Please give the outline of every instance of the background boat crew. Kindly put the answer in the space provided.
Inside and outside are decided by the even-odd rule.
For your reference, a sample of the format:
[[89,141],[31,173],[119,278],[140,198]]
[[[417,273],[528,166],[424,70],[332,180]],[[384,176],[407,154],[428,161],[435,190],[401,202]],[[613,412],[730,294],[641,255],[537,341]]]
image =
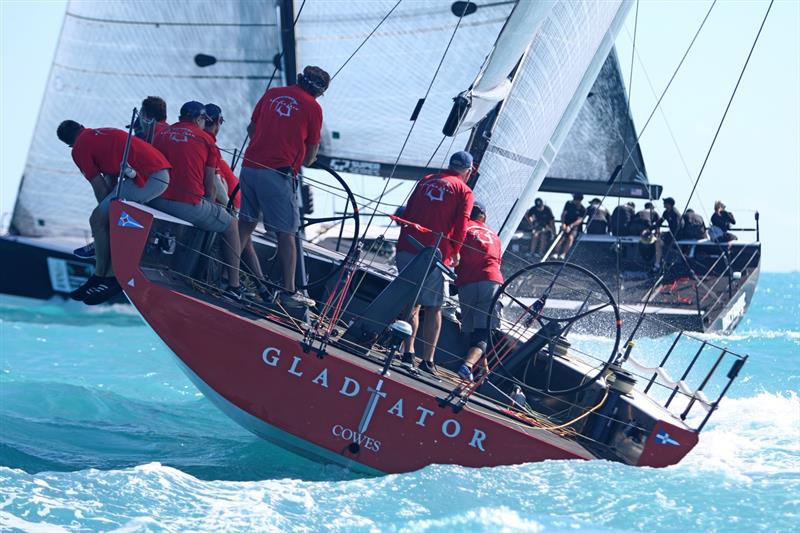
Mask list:
[[536,254],[543,255],[551,245],[555,235],[555,218],[550,207],[546,205],[541,198],[536,198],[533,206],[526,215],[531,227],[531,245],[530,250],[531,254]]
[[316,160],[322,124],[322,109],[316,100],[327,90],[330,80],[329,74],[317,66],[307,66],[297,78],[297,85],[270,88],[261,98],[254,109],[248,129],[251,140],[244,157],[240,176],[242,199],[239,224],[243,249],[247,245],[261,215],[266,228],[277,233],[277,253],[282,269],[284,291],[279,300],[286,305],[294,306],[313,305],[313,301],[296,291],[295,279],[297,259],[296,236],[300,223],[296,176],[303,165],[308,166]]
[[607,234],[610,222],[610,216],[608,210],[602,205],[602,201],[598,198],[593,198],[591,201],[589,206],[586,211],[587,221],[586,233],[591,234],[600,235]]
[[[456,269],[458,293],[461,312],[461,333],[470,335],[470,347],[458,372],[461,378],[469,381],[473,380],[473,367],[486,351],[489,335],[487,327],[487,318],[491,304],[497,290],[504,281],[501,271],[502,254],[499,236],[485,224],[486,212],[484,205],[476,201],[473,205],[461,253],[461,260]],[[499,317],[495,315],[493,322],[493,327],[499,327]]]
[[[672,245],[676,237],[682,226],[682,221],[681,214],[675,207],[675,200],[671,197],[667,197],[662,200],[664,210],[656,225],[656,232],[660,237],[656,243],[656,247],[655,268],[658,268],[662,261],[664,248]],[[664,222],[668,224],[669,233],[660,232]]]
[[714,213],[711,217],[711,228],[709,232],[711,238],[717,242],[729,242],[737,239],[737,236],[731,232],[731,226],[736,224],[735,218],[731,212],[727,211],[724,203],[718,200],[714,203]]
[[629,230],[629,225],[635,214],[635,202],[630,201],[616,207],[612,213],[610,219],[610,231],[613,236],[625,236],[630,235]]
[[582,205],[583,195],[580,193],[573,193],[573,199],[565,203],[561,216],[562,227],[561,229],[564,234],[560,243],[556,248],[554,259],[565,258],[572,247],[576,239],[582,231],[583,219],[586,214],[586,208]]
[[181,107],[179,121],[162,131],[154,140],[154,146],[162,152],[173,166],[173,177],[166,191],[150,205],[158,209],[189,222],[201,229],[223,234],[223,255],[228,276],[227,286],[223,288],[223,295],[236,300],[241,300],[243,292],[239,282],[239,241],[236,219],[223,207],[215,202],[216,189],[215,178],[219,152],[213,137],[203,130],[207,117],[203,103],[190,100]]
[[[95,243],[95,272],[82,286],[70,293],[70,297],[90,305],[102,303],[119,293],[121,289],[114,276],[110,254],[108,209],[111,201],[116,197],[116,185],[128,136],[126,131],[113,128],[89,129],[72,120],[65,120],[57,128],[57,137],[72,148],[72,159],[91,185],[98,203],[89,220]],[[148,202],[165,191],[170,180],[170,163],[159,151],[140,139],[133,137],[131,142],[128,158],[132,176],[122,181],[119,197],[141,203]]]
[[[407,203],[403,218],[430,230],[426,233],[408,224],[402,228],[397,245],[396,264],[400,272],[410,263],[418,251],[406,237],[411,236],[424,245],[431,246],[435,244],[439,234],[443,235],[439,245],[445,265],[457,266],[460,259],[460,252],[473,206],[473,194],[466,181],[472,173],[473,156],[465,151],[458,151],[451,156],[448,169],[441,173],[428,175],[418,182]],[[414,344],[419,323],[419,312],[421,307],[425,307],[425,319],[423,327],[423,351],[420,369],[435,374],[434,355],[441,327],[441,309],[444,297],[444,275],[439,269],[433,269],[424,281],[417,303],[413,309],[411,317],[412,334],[405,342],[405,349],[402,361],[414,365]]]
[[642,237],[650,235],[659,217],[652,202],[648,202],[644,204],[644,209],[635,213],[628,226],[628,234],[634,236],[638,236]]
[[682,226],[676,237],[679,240],[700,240],[708,238],[707,231],[704,219],[692,209],[687,209],[682,218]]

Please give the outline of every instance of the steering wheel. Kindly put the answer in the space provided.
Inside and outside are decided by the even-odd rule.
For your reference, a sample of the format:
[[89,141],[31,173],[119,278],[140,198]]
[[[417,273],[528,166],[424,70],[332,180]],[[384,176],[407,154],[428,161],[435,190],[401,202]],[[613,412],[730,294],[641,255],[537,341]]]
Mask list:
[[[554,262],[545,262],[530,265],[519,270],[509,277],[496,293],[492,301],[486,327],[490,332],[491,346],[518,346],[538,333],[538,341],[545,345],[538,353],[538,357],[546,357],[547,372],[542,386],[524,384],[528,387],[548,395],[567,395],[581,391],[596,381],[617,356],[621,337],[621,322],[619,308],[610,290],[600,278],[588,270],[572,263]],[[557,389],[553,388],[552,375],[559,338],[567,335],[574,328],[589,333],[595,333],[605,336],[612,335],[613,345],[608,357],[592,357],[603,362],[598,372],[592,377],[586,376],[573,386]],[[509,380],[520,381],[505,368],[501,359],[497,364]],[[496,317],[500,317],[500,329],[497,329]]]

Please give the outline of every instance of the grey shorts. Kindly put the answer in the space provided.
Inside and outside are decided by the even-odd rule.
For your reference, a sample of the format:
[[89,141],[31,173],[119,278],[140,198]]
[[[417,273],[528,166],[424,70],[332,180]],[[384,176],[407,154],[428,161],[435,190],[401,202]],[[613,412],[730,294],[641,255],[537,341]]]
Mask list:
[[[458,294],[461,312],[461,328],[463,333],[471,333],[477,329],[485,329],[487,326],[487,318],[493,298],[500,285],[499,283],[488,281],[478,281],[480,282],[470,283],[459,287]],[[492,319],[491,328],[495,328],[499,327],[499,311],[500,307],[499,304],[495,307]]]
[[[426,307],[442,307],[444,300],[444,296],[445,284],[444,275],[440,269],[434,267],[425,279],[418,299],[417,304]],[[395,257],[396,263],[399,273],[417,256],[406,251],[398,251]]]
[[203,230],[220,233],[225,231],[234,219],[230,213],[221,205],[202,198],[199,204],[195,204],[158,198],[148,203],[153,207],[166,213],[186,221]]
[[256,221],[263,215],[263,222],[266,229],[276,232],[289,233],[296,233],[300,224],[299,204],[296,189],[296,179],[271,169],[258,169],[243,167],[240,174],[241,201],[240,216],[243,220]]
[[[142,187],[137,187],[132,179],[123,180],[120,190],[120,197],[124,199],[143,204],[147,203],[161,195],[167,188],[170,178],[168,169],[162,169],[149,176]],[[107,216],[110,203],[116,196],[116,188],[100,202],[99,207],[102,212]]]

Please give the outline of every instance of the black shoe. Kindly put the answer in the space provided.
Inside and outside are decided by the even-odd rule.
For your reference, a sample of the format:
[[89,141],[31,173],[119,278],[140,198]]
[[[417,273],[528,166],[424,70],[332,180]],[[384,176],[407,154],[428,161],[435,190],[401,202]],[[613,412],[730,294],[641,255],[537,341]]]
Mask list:
[[92,274],[85,283],[76,289],[69,293],[69,297],[74,300],[79,301],[83,301],[87,294],[89,290],[104,280],[105,279]]
[[438,370],[435,363],[427,361],[422,361],[418,368],[422,371],[438,377]]
[[409,366],[413,368],[415,365],[415,354],[410,352],[404,352],[401,357],[401,363]]
[[259,285],[257,291],[258,295],[265,304],[274,302],[274,296],[272,292],[269,288],[264,285]]
[[237,287],[232,287],[228,286],[222,290],[222,296],[238,302],[242,301],[244,299],[245,291],[244,287],[241,285]]
[[105,302],[122,292],[122,288],[114,277],[107,277],[105,278],[99,278],[100,282],[88,289],[83,301],[86,305],[97,305]]

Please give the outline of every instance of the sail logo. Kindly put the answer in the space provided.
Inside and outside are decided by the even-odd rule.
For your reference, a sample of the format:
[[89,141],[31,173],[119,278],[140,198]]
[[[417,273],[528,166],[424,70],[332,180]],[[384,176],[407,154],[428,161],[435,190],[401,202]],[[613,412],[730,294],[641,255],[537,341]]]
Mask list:
[[145,227],[137,221],[130,215],[127,212],[123,211],[120,216],[118,220],[118,226],[130,228],[142,229]]
[[658,444],[679,446],[680,444],[678,441],[670,437],[669,433],[662,429],[655,436],[656,441]]
[[290,117],[294,110],[299,110],[300,108],[297,100],[290,96],[280,96],[270,100],[270,109],[274,111],[278,115],[282,117]]

